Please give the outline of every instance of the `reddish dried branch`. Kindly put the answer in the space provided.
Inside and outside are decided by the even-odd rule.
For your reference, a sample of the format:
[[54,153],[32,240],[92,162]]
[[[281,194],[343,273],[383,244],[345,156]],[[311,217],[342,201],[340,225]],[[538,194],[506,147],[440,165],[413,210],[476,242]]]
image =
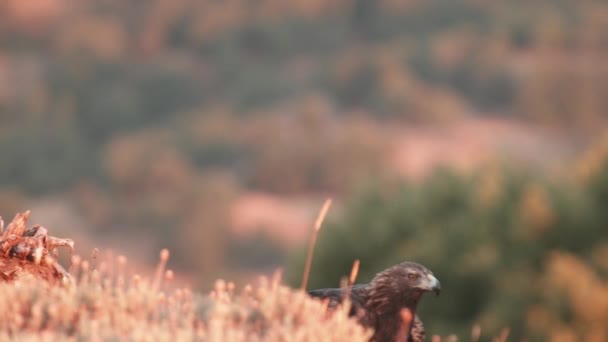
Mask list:
[[[69,281],[71,278],[68,272],[60,265],[52,254],[58,247],[68,247],[71,253],[74,249],[74,242],[69,239],[63,239],[54,237],[48,235],[48,230],[40,225],[36,225],[29,229],[26,229],[27,221],[31,212],[27,211],[24,213],[18,213],[12,221],[4,230],[0,228],[0,281],[13,281],[25,275],[29,275],[46,280],[50,282],[60,282]],[[1,222],[0,226],[4,226]]]

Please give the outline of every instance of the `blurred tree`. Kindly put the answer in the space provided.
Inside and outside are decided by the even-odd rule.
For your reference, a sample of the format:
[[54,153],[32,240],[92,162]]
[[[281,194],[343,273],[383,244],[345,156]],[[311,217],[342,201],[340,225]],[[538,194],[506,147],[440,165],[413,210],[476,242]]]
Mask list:
[[12,131],[0,136],[0,187],[16,187],[28,193],[37,194],[60,191],[73,184],[78,178],[87,176],[95,166],[94,161],[87,154],[87,146],[80,135],[72,129],[54,129],[50,126],[46,127],[35,125],[16,128]]
[[377,1],[371,0],[353,0],[352,20],[353,28],[362,38],[367,39],[373,38],[376,28],[376,24],[379,19],[379,5]]

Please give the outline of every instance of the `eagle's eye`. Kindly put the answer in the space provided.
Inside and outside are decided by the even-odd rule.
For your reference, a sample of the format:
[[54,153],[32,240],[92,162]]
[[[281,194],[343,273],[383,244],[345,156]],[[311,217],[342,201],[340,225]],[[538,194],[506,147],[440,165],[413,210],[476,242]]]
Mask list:
[[418,274],[414,273],[409,273],[408,275],[408,279],[411,280],[415,280],[419,278],[420,276]]

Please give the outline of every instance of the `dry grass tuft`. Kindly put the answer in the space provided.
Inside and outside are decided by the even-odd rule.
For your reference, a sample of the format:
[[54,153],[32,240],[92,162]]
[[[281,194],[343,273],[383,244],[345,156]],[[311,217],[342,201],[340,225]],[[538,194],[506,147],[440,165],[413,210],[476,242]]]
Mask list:
[[[217,280],[214,289],[209,295],[199,295],[186,288],[160,290],[173,276],[171,271],[166,271],[160,281],[155,276],[150,279],[136,275],[127,276],[121,271],[126,261],[124,257],[100,261],[98,268],[92,269],[89,262],[74,256],[72,268],[75,282],[69,284],[57,285],[35,278],[22,277],[10,282],[0,283],[0,340],[21,340],[25,339],[48,340],[132,340],[143,341],[154,340],[257,341],[309,341],[334,340],[367,341],[372,334],[347,316],[348,306],[335,313],[329,314],[326,304],[308,297],[305,292],[291,289],[281,284],[279,274],[271,279],[260,278],[258,286],[247,286],[239,293],[235,293],[235,285],[222,280]],[[165,261],[161,260],[159,266],[163,265]]]
[[[281,284],[281,273],[277,271],[271,279],[262,277],[256,286],[249,285],[237,294],[233,283],[217,280],[213,291],[207,295],[196,294],[187,288],[172,288],[173,271],[166,269],[170,251],[163,250],[155,273],[151,278],[125,272],[127,260],[124,256],[99,258],[99,252],[94,250],[89,261],[73,255],[69,281],[58,281],[57,275],[49,271],[51,267],[61,267],[48,261],[58,239],[36,236],[36,248],[45,247],[41,252],[34,250],[32,255],[42,255],[39,261],[28,257],[21,258],[14,253],[15,247],[30,241],[25,225],[28,217],[27,213],[18,215],[3,233],[0,242],[2,250],[0,269],[8,281],[0,282],[0,340],[133,340],[140,341],[157,340],[252,341],[324,341],[334,340],[367,341],[372,334],[348,317],[348,305],[331,314],[327,309],[327,304],[310,298],[304,291],[291,289]],[[6,271],[13,266],[17,271]]]

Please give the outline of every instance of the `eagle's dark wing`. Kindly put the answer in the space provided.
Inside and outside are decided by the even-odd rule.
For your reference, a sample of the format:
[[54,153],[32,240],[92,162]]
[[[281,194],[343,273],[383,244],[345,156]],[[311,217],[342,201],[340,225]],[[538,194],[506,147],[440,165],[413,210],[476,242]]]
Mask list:
[[352,307],[349,315],[364,314],[364,296],[367,284],[359,284],[348,288],[332,288],[320,289],[308,291],[309,295],[317,298],[329,300],[329,307],[334,308],[342,303],[348,291]]

